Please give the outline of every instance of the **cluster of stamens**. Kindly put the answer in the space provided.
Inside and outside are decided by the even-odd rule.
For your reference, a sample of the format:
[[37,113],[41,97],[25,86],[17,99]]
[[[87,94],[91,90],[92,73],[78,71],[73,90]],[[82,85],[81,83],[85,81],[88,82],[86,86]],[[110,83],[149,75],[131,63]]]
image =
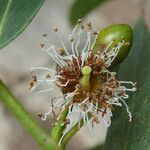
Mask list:
[[[100,52],[93,52],[93,44],[91,36],[95,35],[94,42],[97,37],[97,32],[94,31],[90,22],[85,27],[82,24],[80,19],[77,25],[69,36],[69,39],[71,44],[69,52],[63,43],[62,39],[58,32],[59,32],[58,28],[53,28],[60,42],[62,48],[58,48],[49,42],[47,38],[47,34],[43,34],[44,42],[40,44],[43,51],[47,52],[56,63],[57,65],[56,69],[52,69],[43,67],[33,67],[32,70],[33,78],[30,83],[31,91],[35,90],[42,83],[46,83],[49,87],[48,89],[44,89],[36,93],[38,93],[55,90],[56,85],[63,92],[63,96],[55,102],[48,112],[42,115],[40,115],[42,120],[46,120],[49,115],[53,113],[53,109],[61,108],[60,114],[64,109],[68,109],[68,114],[67,119],[70,126],[79,121],[79,127],[80,125],[80,120],[83,119],[84,123],[88,123],[89,127],[93,126],[95,123],[99,123],[102,119],[108,127],[111,122],[112,110],[114,105],[120,106],[125,105],[127,112],[129,116],[129,121],[132,121],[132,116],[127,105],[125,101],[129,96],[127,93],[129,91],[136,91],[136,84],[132,82],[128,81],[118,81],[115,72],[110,72],[109,69],[110,66],[116,57],[121,47],[127,44],[124,40],[112,48],[113,40],[111,41],[109,45],[105,45]],[[49,73],[39,78],[33,73],[37,70],[43,70]],[[83,48],[81,48],[81,34],[86,32],[86,40],[85,44]],[[78,114],[78,119],[75,120],[73,116],[74,112]],[[128,87],[124,86],[127,85]]]

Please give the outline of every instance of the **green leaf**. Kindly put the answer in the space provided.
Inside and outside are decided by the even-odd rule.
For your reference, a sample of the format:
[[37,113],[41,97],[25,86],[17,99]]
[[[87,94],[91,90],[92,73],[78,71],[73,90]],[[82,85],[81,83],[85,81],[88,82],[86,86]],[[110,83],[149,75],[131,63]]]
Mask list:
[[100,145],[99,145],[93,148],[89,149],[90,150],[103,150],[104,149],[104,145],[102,144]]
[[41,6],[43,4],[44,0],[0,0],[0,49],[2,48],[9,43],[17,36],[21,33],[30,22],[33,18]]
[[73,24],[77,22],[77,20],[83,18],[85,16],[92,10],[102,3],[106,1],[107,0],[76,0],[74,4],[71,9],[70,18],[71,23]]
[[140,19],[137,23],[134,29],[134,37],[133,46],[127,59],[121,64],[119,72],[119,76],[120,80],[135,81],[137,81],[139,87],[137,92],[133,94],[132,92],[129,97],[131,98],[127,99],[127,103],[131,112],[132,112],[133,118],[132,123],[128,122],[128,116],[126,112],[125,107],[116,108],[116,109],[113,114],[115,114],[114,115],[112,119],[112,124],[108,131],[107,137],[106,139],[105,150],[149,150],[150,148],[150,118],[149,114],[150,108],[150,32],[147,30],[143,19]]

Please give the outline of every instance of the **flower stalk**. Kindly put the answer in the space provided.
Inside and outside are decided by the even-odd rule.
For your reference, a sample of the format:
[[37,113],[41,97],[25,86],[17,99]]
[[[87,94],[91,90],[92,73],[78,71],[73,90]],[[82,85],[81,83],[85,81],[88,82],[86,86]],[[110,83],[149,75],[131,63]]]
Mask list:
[[58,143],[59,143],[59,141],[63,134],[64,128],[65,130],[66,124],[65,123],[68,112],[68,109],[67,108],[65,109],[61,112],[59,118],[58,116],[57,122],[56,122],[54,127],[53,127],[51,131],[51,135],[52,139]]
[[[80,129],[81,127],[82,128],[84,126],[84,122],[83,117],[80,121],[80,127],[79,129],[79,122],[78,122],[72,127],[70,131],[69,130],[63,138],[61,142],[61,145],[64,147],[68,142]],[[88,116],[89,119],[93,116],[89,113]]]

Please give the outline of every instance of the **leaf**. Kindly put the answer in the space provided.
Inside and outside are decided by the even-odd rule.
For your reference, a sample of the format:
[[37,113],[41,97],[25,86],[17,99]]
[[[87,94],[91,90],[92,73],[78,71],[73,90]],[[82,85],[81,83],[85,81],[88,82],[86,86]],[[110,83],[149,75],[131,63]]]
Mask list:
[[71,23],[73,24],[77,22],[77,20],[82,18],[86,16],[88,13],[99,5],[106,1],[107,0],[76,0],[71,9],[70,18]]
[[103,150],[104,149],[104,145],[102,144],[100,145],[99,145],[93,148],[89,149],[90,150]]
[[112,123],[111,127],[109,128],[104,149],[107,150],[149,150],[150,148],[150,118],[149,114],[150,108],[150,32],[147,30],[143,19],[140,19],[137,23],[134,29],[134,39],[133,46],[127,59],[121,64],[119,72],[119,76],[120,80],[135,81],[137,81],[139,87],[137,92],[133,94],[132,92],[129,97],[131,98],[127,99],[127,103],[131,112],[132,112],[133,118],[132,123],[128,122],[128,116],[126,112],[125,107],[120,108],[116,108],[116,109],[113,114]]
[[0,49],[2,48],[9,43],[17,36],[23,31],[33,18],[42,5],[44,1],[45,0],[0,0]]

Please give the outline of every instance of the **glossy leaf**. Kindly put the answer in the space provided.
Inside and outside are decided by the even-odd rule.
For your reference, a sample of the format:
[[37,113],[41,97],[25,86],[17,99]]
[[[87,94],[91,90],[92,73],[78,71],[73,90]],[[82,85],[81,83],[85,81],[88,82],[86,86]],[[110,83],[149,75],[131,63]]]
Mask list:
[[16,36],[20,34],[30,22],[33,18],[41,6],[43,4],[44,0],[0,0],[0,49],[2,48],[13,40]]
[[93,148],[89,149],[90,150],[103,150],[104,149],[104,145],[102,144],[100,145],[99,145]]
[[76,0],[72,7],[70,14],[70,20],[72,24],[76,23],[78,19],[80,19],[84,17],[92,10],[107,0]]
[[127,58],[120,66],[119,75],[120,80],[135,81],[137,81],[138,85],[138,90],[135,94],[131,94],[129,99],[127,99],[127,103],[133,116],[133,118],[132,122],[128,122],[128,116],[126,112],[125,107],[116,108],[116,109],[113,114],[114,114],[113,118],[112,119],[112,124],[108,131],[107,137],[106,139],[105,150],[149,150],[150,148],[150,118],[149,114],[150,108],[150,41],[150,32],[147,30],[143,19],[140,19],[136,25],[134,29],[134,37],[133,46],[128,57]]

